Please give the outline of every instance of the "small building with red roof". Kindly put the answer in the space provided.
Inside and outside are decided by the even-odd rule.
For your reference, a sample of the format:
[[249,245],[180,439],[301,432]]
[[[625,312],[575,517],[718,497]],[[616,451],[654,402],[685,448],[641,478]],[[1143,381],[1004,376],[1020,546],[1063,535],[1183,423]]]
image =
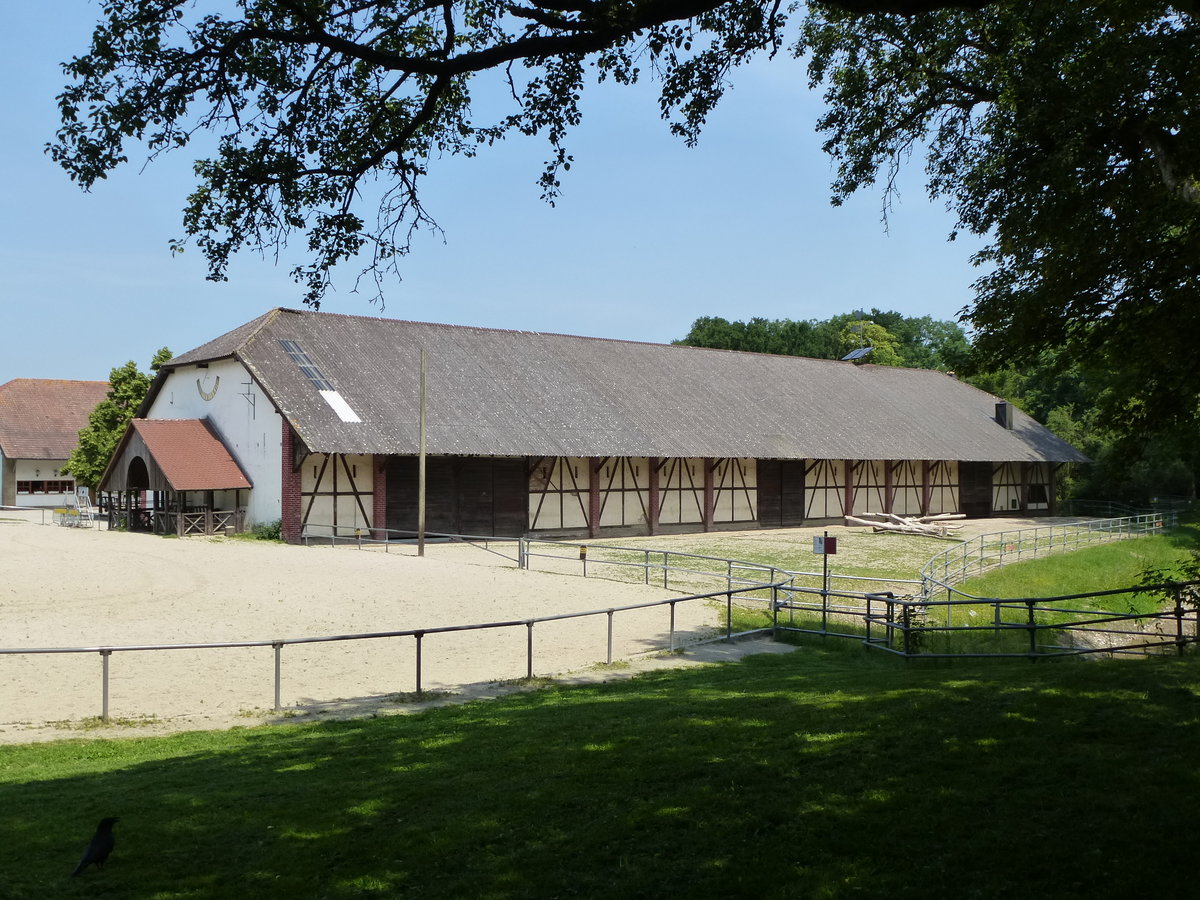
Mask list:
[[105,397],[109,388],[108,382],[47,379],[14,379],[0,386],[0,506],[25,506],[44,507],[61,506],[74,497],[76,484],[73,477],[60,471],[78,442],[78,434],[88,423],[90,414]]

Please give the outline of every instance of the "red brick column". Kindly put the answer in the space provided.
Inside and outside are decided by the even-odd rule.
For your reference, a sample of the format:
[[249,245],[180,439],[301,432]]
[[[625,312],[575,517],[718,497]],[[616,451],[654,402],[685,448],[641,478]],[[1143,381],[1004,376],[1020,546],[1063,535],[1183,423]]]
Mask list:
[[387,511],[386,507],[387,493],[386,479],[387,475],[387,457],[382,455],[375,455],[373,459],[374,468],[373,479],[373,500],[372,537],[383,540],[387,540],[387,534],[385,530],[387,526]]
[[283,418],[281,441],[281,536],[287,543],[299,543],[301,536],[301,478],[299,469],[295,466],[294,455],[295,442],[292,429],[287,420]]

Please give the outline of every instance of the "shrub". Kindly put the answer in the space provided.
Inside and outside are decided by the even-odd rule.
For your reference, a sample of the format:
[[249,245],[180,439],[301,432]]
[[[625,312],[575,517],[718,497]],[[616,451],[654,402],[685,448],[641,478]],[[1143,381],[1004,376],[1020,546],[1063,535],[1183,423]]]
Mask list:
[[272,522],[256,523],[252,528],[252,532],[255,538],[262,540],[272,540],[276,541],[281,540],[281,520],[278,519]]

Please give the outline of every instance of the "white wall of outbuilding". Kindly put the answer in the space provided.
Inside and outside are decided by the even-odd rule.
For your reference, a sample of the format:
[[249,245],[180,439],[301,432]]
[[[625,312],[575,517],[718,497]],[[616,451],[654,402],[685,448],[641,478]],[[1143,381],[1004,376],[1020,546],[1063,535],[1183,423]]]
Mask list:
[[207,367],[186,366],[171,372],[145,416],[152,419],[207,419],[246,474],[252,485],[247,503],[247,525],[273,522],[281,518],[283,421],[280,415],[244,366],[234,359],[210,363]]

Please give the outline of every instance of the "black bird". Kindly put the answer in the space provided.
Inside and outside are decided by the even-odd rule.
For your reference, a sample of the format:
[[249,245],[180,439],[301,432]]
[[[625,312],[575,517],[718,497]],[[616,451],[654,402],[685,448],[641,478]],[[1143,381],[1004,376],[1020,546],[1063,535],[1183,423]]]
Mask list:
[[106,817],[100,821],[92,838],[72,876],[78,876],[90,865],[94,864],[101,869],[114,848],[115,841],[112,829],[114,824],[119,821],[119,817]]

